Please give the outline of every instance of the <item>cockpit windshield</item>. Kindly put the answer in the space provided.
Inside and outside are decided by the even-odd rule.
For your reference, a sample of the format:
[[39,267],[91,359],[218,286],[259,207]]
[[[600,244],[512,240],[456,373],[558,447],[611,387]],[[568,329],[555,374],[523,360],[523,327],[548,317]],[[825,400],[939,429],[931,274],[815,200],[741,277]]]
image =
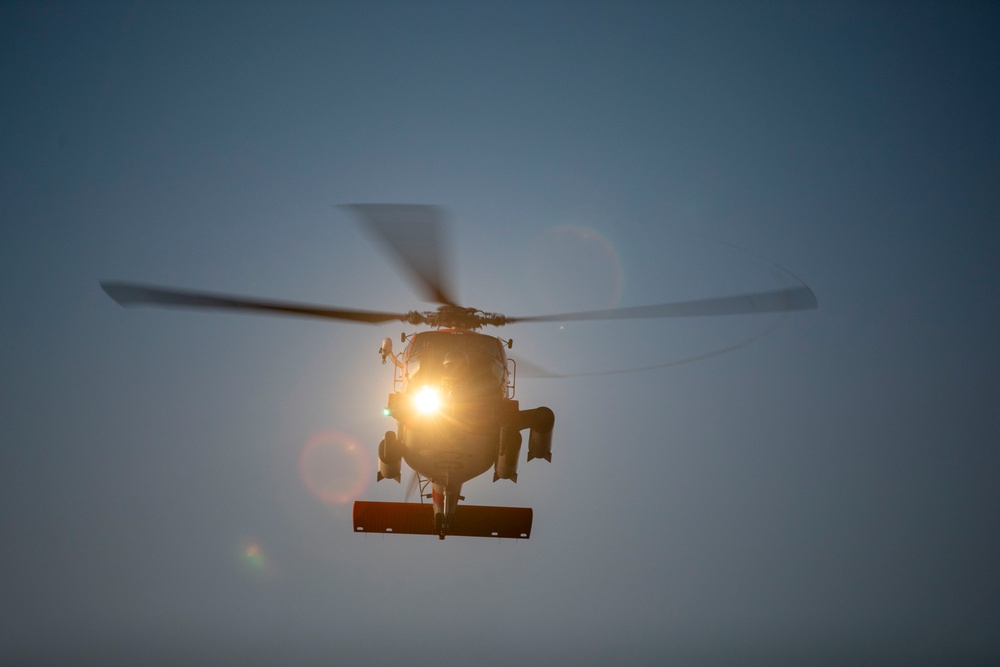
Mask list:
[[490,336],[469,332],[430,331],[416,334],[409,346],[405,357],[407,381],[422,384],[447,384],[454,390],[484,391],[501,389],[504,381],[505,357],[500,341]]

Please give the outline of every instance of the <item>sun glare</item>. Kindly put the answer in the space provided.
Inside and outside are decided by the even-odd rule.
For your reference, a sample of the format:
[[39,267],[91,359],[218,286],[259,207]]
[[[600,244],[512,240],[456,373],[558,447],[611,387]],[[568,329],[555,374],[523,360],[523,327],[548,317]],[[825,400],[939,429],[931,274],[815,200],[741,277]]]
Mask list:
[[432,414],[437,412],[441,405],[441,397],[439,389],[429,386],[425,386],[420,388],[414,398],[414,403],[417,410],[423,414]]

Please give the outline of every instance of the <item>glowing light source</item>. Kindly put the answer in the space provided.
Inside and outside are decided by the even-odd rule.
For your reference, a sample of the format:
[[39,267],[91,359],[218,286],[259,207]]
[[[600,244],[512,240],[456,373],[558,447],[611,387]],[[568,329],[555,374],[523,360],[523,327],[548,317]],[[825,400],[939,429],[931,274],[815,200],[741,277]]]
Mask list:
[[419,389],[414,397],[414,405],[418,412],[429,415],[437,412],[441,406],[441,395],[439,389],[429,386],[424,386]]

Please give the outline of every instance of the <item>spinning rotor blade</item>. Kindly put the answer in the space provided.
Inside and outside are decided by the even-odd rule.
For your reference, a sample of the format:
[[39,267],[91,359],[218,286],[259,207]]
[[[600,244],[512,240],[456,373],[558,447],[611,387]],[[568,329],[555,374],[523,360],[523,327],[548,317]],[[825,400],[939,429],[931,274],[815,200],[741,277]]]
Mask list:
[[355,213],[364,223],[367,229],[405,265],[420,285],[423,296],[430,301],[452,306],[456,305],[448,273],[450,268],[445,256],[446,229],[444,209],[436,206],[393,204],[353,204],[342,207]]
[[734,344],[713,349],[707,352],[675,359],[656,364],[609,370],[566,374],[553,372],[521,357],[517,361],[517,366],[519,377],[546,379],[562,379],[629,374],[658,370],[704,360],[744,348],[775,330],[781,324],[780,320],[765,329],[740,340]]
[[369,323],[378,323],[390,321],[409,321],[411,315],[407,313],[393,313],[332,308],[312,305],[254,299],[228,295],[177,290],[118,282],[101,282],[101,286],[108,295],[122,306],[151,305],[227,310],[311,317]]
[[817,308],[816,296],[806,285],[794,288],[722,297],[644,306],[548,315],[509,318],[510,323],[577,321],[611,319],[634,319],[725,315],[782,312]]

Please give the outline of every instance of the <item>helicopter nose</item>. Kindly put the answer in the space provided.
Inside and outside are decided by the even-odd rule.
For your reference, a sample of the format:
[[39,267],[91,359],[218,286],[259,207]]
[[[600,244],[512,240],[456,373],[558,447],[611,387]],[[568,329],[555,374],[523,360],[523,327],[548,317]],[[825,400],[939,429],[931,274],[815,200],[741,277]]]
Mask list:
[[452,351],[447,354],[444,360],[444,366],[446,374],[453,376],[458,376],[467,373],[469,366],[469,360],[468,356],[465,352],[457,351]]

